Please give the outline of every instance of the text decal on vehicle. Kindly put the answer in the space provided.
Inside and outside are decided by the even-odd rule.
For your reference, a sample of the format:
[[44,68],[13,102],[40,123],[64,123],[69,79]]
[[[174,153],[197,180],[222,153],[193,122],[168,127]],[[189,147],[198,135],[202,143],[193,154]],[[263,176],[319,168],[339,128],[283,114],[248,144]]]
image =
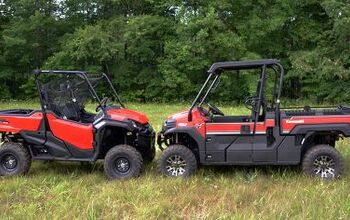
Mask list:
[[304,123],[304,120],[302,119],[300,120],[286,120],[286,123],[293,124],[294,124]]

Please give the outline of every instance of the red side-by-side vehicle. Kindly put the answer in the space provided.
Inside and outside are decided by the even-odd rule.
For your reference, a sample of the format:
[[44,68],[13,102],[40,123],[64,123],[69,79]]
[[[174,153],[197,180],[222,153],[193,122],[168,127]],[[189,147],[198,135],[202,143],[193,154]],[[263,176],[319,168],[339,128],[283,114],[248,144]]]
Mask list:
[[[189,176],[193,174],[199,165],[301,165],[305,173],[323,178],[332,178],[340,176],[344,168],[344,162],[342,157],[336,149],[336,142],[340,137],[350,137],[350,108],[343,106],[317,108],[308,106],[300,108],[281,108],[280,99],[283,82],[284,69],[278,60],[269,59],[267,60],[226,62],[213,63],[208,72],[208,77],[189,110],[172,115],[164,122],[162,130],[158,135],[158,145],[162,148],[166,146],[158,161],[158,170],[162,173],[169,176]],[[250,75],[254,70],[259,72],[255,95],[245,98],[245,105],[251,113],[246,115],[226,115],[218,108],[209,102],[209,97],[211,93],[219,84],[222,75],[229,74],[241,74],[246,71]]]
[[[35,71],[36,81],[42,106],[41,110],[24,109],[0,110],[0,131],[3,144],[0,148],[0,175],[8,175],[23,174],[28,173],[32,160],[52,160],[93,162],[99,159],[104,159],[104,169],[107,176],[112,179],[121,179],[138,176],[142,170],[143,164],[152,161],[155,155],[155,133],[147,118],[144,114],[125,108],[110,80],[105,74],[91,76],[81,71]],[[89,112],[85,109],[85,103],[97,101],[96,114]],[[96,89],[100,84],[105,85],[100,89]],[[100,95],[109,93],[110,97]],[[113,100],[118,104],[113,104]]]

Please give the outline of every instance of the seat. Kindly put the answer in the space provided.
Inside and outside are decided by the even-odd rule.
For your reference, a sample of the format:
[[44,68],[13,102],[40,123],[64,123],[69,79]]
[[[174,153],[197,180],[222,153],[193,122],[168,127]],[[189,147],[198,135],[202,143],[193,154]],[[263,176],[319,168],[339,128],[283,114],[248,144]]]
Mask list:
[[85,109],[83,109],[79,112],[81,112],[81,121],[84,123],[93,123],[95,119],[96,114],[90,113],[85,111]]
[[76,108],[74,103],[68,103],[63,107],[62,112],[62,117],[65,119],[71,120],[79,122],[81,119],[80,111]]

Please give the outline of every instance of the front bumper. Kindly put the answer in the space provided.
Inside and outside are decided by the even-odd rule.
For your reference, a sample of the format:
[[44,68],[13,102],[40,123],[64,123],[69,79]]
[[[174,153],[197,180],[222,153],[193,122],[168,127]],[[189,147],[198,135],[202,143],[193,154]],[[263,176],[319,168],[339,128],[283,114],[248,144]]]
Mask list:
[[163,132],[159,132],[157,135],[157,145],[159,148],[160,149],[163,151],[164,149],[162,145],[163,143],[167,144],[166,143],[165,139],[164,134]]
[[153,129],[149,124],[147,128],[139,132],[137,136],[137,144],[138,146],[146,149],[151,148],[153,148],[155,144],[155,133]]
[[164,134],[167,130],[171,129],[176,127],[176,120],[172,119],[168,119],[164,121],[162,129],[157,135],[157,143],[158,147],[162,150],[164,150],[163,146],[162,146],[163,144],[167,146],[169,146],[167,139]]

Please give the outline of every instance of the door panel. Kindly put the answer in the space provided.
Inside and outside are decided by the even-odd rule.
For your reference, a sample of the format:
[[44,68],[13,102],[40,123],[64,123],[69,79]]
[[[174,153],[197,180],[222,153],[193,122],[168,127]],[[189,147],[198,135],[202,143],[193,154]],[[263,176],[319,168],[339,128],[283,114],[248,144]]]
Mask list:
[[227,163],[239,164],[244,163],[251,163],[252,161],[252,142],[253,136],[251,135],[240,135],[242,136],[237,136],[236,140],[230,145],[226,152],[227,156]]
[[274,148],[269,147],[268,143],[267,142],[267,135],[265,134],[257,134],[254,136],[253,143],[253,155],[252,153],[253,161],[256,162],[271,162],[276,161],[276,155],[277,157],[276,149]]
[[[251,124],[250,122],[234,122],[232,123],[206,123],[206,155],[211,157],[213,159],[207,161],[224,162],[231,164],[249,163],[253,160],[251,158],[252,150],[252,134],[250,134],[250,130]],[[210,142],[207,140],[210,139]]]
[[237,137],[238,136],[226,135],[218,135],[208,134],[206,138],[206,161],[219,162],[225,162],[226,155],[226,150],[230,145]]
[[47,117],[50,128],[55,137],[56,137],[76,147],[81,150],[89,150],[93,149],[93,128],[92,124],[83,124],[76,122],[65,120],[57,117],[53,114],[51,113],[47,113]]
[[271,146],[274,144],[267,140],[271,138],[272,141],[273,139],[273,134],[270,132],[273,130],[271,130],[274,126],[274,120],[272,119],[268,119],[264,122],[262,122],[258,127],[258,123],[257,122],[256,131],[253,140],[253,151],[252,156],[253,162],[275,162],[277,159],[277,155],[276,148]]
[[254,122],[212,123],[206,123],[206,156],[210,155],[211,161],[224,162],[231,164],[251,163],[255,161],[258,162],[267,162],[276,161],[277,153],[274,147],[271,148],[267,140],[268,138],[267,130],[274,126],[274,119],[267,119],[265,122],[256,122],[255,133],[254,130]]

